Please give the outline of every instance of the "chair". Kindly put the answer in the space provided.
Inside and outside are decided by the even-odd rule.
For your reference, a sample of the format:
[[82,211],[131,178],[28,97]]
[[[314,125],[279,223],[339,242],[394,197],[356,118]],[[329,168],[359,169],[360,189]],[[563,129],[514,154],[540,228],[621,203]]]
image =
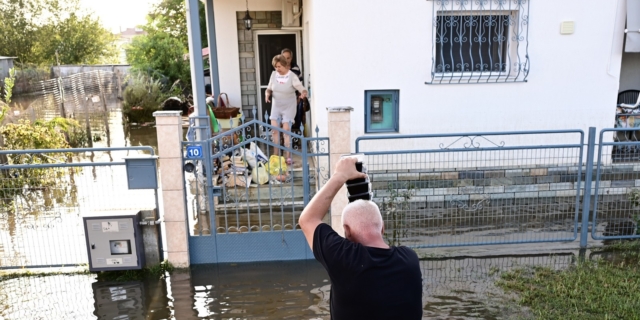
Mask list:
[[[640,107],[640,90],[624,90],[626,91],[619,92],[616,104],[617,108],[616,125],[618,122],[617,116],[638,113],[638,107]],[[628,131],[620,131],[615,133],[614,137],[614,141],[640,141],[640,130],[630,130]],[[614,146],[613,153],[624,152],[622,153],[636,152],[636,146],[623,146],[618,148]]]
[[623,91],[618,94],[617,105],[622,107],[629,108],[634,108],[640,106],[640,90],[626,90],[624,91]]

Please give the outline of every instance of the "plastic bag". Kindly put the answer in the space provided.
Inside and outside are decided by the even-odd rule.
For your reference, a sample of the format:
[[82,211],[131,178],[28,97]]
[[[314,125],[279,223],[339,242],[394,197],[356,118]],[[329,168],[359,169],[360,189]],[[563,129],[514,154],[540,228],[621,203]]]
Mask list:
[[268,170],[269,174],[273,176],[282,175],[280,174],[286,175],[287,171],[287,166],[286,161],[284,157],[275,155],[271,155],[269,159]]
[[268,160],[266,156],[258,146],[253,141],[252,143],[251,141],[249,150],[253,151],[256,156],[257,161],[268,162]]
[[269,181],[269,175],[266,169],[264,164],[262,162],[258,162],[256,167],[253,168],[251,174],[252,179],[254,183],[256,183],[260,185],[265,184]]

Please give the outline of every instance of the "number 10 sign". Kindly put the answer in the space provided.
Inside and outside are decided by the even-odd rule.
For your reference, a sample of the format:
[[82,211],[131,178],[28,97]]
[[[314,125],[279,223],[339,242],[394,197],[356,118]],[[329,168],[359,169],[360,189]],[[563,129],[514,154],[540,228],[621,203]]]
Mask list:
[[186,151],[186,157],[189,158],[197,158],[202,157],[203,153],[202,150],[202,146],[187,146]]

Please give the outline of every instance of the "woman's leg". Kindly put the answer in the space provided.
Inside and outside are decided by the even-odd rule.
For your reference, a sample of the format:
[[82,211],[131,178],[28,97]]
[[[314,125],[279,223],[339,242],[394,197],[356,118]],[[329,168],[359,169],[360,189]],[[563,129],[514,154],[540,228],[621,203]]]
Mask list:
[[[272,140],[276,145],[280,145],[280,138],[279,131],[276,130],[272,130]],[[273,120],[272,118],[271,123],[271,125],[275,127],[278,127],[279,125],[277,120]],[[274,146],[273,149],[273,155],[278,155],[278,148]]]
[[[284,137],[284,141],[286,149],[287,148],[292,148],[291,141],[290,142],[291,137],[289,134],[283,133]],[[282,126],[283,126],[284,131],[290,132],[291,128],[290,127],[290,122],[283,122]],[[291,158],[291,153],[288,151],[287,150],[285,157],[287,158]]]

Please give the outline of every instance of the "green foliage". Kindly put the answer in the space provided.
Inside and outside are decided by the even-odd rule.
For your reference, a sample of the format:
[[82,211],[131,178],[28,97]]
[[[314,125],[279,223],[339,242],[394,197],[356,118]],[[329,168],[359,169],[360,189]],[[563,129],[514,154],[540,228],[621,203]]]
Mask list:
[[54,24],[45,25],[39,30],[41,35],[35,51],[38,63],[52,65],[57,64],[56,55],[57,51],[60,64],[99,64],[114,63],[118,62],[117,56],[118,52],[115,44],[116,36],[102,26],[99,20],[89,15],[80,16],[72,12],[68,17]]
[[[68,171],[68,169],[60,168],[45,168],[41,169],[25,169],[3,170],[0,180],[0,198],[5,206],[9,206],[16,196],[21,196],[28,201],[37,196],[37,191],[45,191],[49,188],[57,185]],[[4,141],[4,146],[0,149],[5,150],[46,149],[62,149],[70,147],[60,129],[55,125],[49,122],[32,124],[27,120],[21,120],[17,123],[8,124],[0,128],[0,133]],[[72,155],[63,153],[52,153],[48,154],[11,154],[7,158],[9,164],[39,164],[64,163]]]
[[408,227],[406,224],[406,213],[409,209],[409,201],[414,194],[413,186],[409,185],[406,189],[396,189],[389,183],[388,188],[389,196],[383,201],[381,210],[385,221],[385,232],[384,236],[388,244],[392,246],[401,245],[401,238],[406,237],[408,232]]
[[123,94],[124,99],[123,108],[123,115],[127,118],[128,122],[141,123],[154,121],[153,112],[159,110],[160,105],[167,97],[163,92],[163,86],[159,81],[143,74],[137,74],[130,79],[128,85]]
[[[2,100],[7,104],[11,103],[12,94],[13,92],[13,88],[15,84],[16,73],[14,68],[9,69],[9,77],[4,78],[4,87]],[[0,116],[0,124],[3,120],[5,115],[4,111],[1,118]]]
[[184,55],[187,51],[186,47],[176,38],[167,33],[161,32],[156,32],[136,37],[126,50],[127,60],[135,70],[141,73],[146,73],[155,78],[162,78],[166,77],[170,82],[180,80],[185,83],[190,83],[190,68],[189,61],[184,59]]
[[[162,0],[149,12],[147,25],[144,28],[149,34],[163,32],[180,41],[184,48],[188,48],[187,18],[186,15],[186,2],[183,0]],[[199,9],[201,40],[204,48],[208,46],[208,40],[206,36],[206,24],[205,7],[203,3],[199,1]]]
[[[170,83],[180,80],[189,87],[191,82],[190,65],[188,60],[183,57],[189,52],[186,13],[186,4],[184,0],[163,0],[154,6],[148,16],[146,25],[142,27],[146,34],[135,38],[126,50],[127,62],[136,70],[144,72],[157,79],[166,77]],[[204,48],[208,46],[206,31],[205,8],[203,3],[199,1],[199,8],[201,39]]]
[[91,64],[115,60],[117,53],[114,42],[116,37],[105,29],[93,13],[83,12],[80,8],[79,0],[5,0],[0,2],[0,55],[17,57],[19,62],[39,65],[46,64],[52,64],[56,61],[55,52],[60,52],[60,64]]
[[637,252],[627,254],[625,258],[612,261],[601,260],[581,262],[569,269],[560,271],[539,267],[514,270],[503,274],[497,284],[506,291],[518,294],[519,298],[518,303],[529,308],[537,319],[638,319],[640,307],[640,263]]
[[112,271],[105,271],[97,273],[97,277],[99,281],[119,281],[123,282],[137,280],[143,280],[148,278],[152,278],[161,279],[166,277],[168,273],[173,272],[175,268],[172,264],[167,261],[164,261],[157,265],[156,265],[138,270]]

